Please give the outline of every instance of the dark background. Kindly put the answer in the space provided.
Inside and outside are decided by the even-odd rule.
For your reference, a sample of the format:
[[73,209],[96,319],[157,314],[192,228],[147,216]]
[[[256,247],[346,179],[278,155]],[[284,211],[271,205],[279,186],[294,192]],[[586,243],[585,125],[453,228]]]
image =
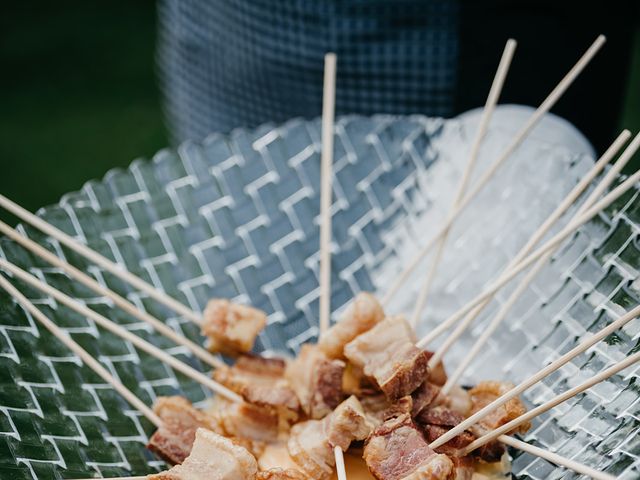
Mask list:
[[[4,8],[0,20],[0,192],[32,211],[57,201],[66,192],[79,189],[86,180],[103,176],[110,168],[126,166],[136,157],[148,157],[170,143],[164,124],[155,66],[156,13],[154,1],[113,1],[19,2]],[[456,113],[482,105],[506,37],[512,36],[520,41],[501,102],[537,105],[599,33],[608,34],[609,42],[553,111],[572,120],[600,150],[622,127],[640,131],[640,29],[636,2],[606,2],[598,8],[585,7],[589,2],[522,2],[502,1],[462,1],[461,18],[461,45]],[[15,223],[5,212],[0,212],[0,219]]]

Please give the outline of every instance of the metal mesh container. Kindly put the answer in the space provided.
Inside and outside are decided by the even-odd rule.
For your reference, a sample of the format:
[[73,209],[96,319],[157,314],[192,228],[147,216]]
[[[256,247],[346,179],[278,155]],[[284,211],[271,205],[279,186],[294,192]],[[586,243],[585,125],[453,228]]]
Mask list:
[[[269,314],[269,325],[259,338],[257,349],[268,354],[293,353],[303,342],[314,341],[318,332],[319,121],[292,120],[282,125],[265,125],[253,130],[238,130],[160,152],[150,161],[136,160],[129,169],[113,171],[38,213],[43,218],[200,312],[210,297],[227,297],[259,307]],[[346,303],[361,289],[382,294],[407,261],[430,236],[446,215],[474,132],[466,122],[418,116],[343,117],[337,122],[334,165],[332,316],[335,321]],[[1,291],[0,294],[0,478],[70,478],[151,473],[165,465],[143,447],[154,427]],[[608,322],[638,304],[640,294],[639,189],[634,188],[566,241],[530,286],[463,379],[463,384],[485,379],[522,380]],[[594,162],[590,155],[543,140],[535,134],[522,145],[456,223],[419,328],[423,334],[477,294],[486,282],[493,278]],[[525,440],[629,480],[640,476],[640,405],[637,367],[631,368],[536,419]],[[149,405],[157,396],[181,392],[197,404],[210,396],[202,387],[36,291],[19,285],[35,303]],[[0,240],[0,255],[201,370],[203,365],[163,337],[8,240]],[[539,404],[638,349],[640,325],[636,319],[523,395],[530,406]],[[202,342],[197,327],[30,227],[18,229],[193,340]],[[514,475],[525,479],[575,478],[575,474],[532,456],[512,451]],[[451,370],[510,291],[510,283],[444,358]],[[492,127],[485,141],[476,171],[480,173],[511,138],[508,131]],[[425,268],[420,268],[387,310],[409,313]]]

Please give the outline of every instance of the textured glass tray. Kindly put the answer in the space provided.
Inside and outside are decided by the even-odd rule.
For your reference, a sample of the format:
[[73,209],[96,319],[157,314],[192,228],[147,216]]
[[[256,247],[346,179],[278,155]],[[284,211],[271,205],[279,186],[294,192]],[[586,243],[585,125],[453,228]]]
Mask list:
[[[176,151],[161,151],[150,161],[135,161],[127,171],[112,171],[101,182],[91,182],[39,215],[200,312],[210,296],[228,297],[257,306],[269,313],[269,326],[259,339],[258,350],[288,353],[317,336],[318,288],[319,123],[295,120],[283,125],[235,131],[229,136],[211,136],[201,144],[186,143]],[[341,118],[337,126],[333,218],[334,225],[332,302],[337,319],[343,306],[360,290],[384,292],[393,277],[445,216],[465,160],[471,133],[457,120],[381,116]],[[151,473],[165,466],[143,447],[153,427],[8,297],[0,291],[0,479],[50,479]],[[587,331],[593,331],[638,303],[640,262],[638,232],[640,200],[635,188],[572,237],[534,281],[463,381],[492,378],[518,381],[576,344]],[[533,139],[526,142],[456,224],[420,328],[424,332],[474,296],[518,249],[594,160]],[[537,419],[526,440],[630,480],[640,475],[640,406],[637,366]],[[39,293],[20,285],[30,298],[149,405],[156,396],[181,392],[197,403],[209,396],[200,386]],[[199,369],[202,365],[170,342],[6,239],[0,240],[0,254]],[[542,402],[638,349],[640,325],[637,320],[524,395],[531,405]],[[21,230],[190,338],[201,341],[196,327],[33,229],[20,226]],[[519,478],[572,478],[576,475],[529,455],[514,452],[514,471]],[[508,291],[507,287],[445,359],[450,370]],[[477,171],[481,172],[510,137],[494,128],[485,141]],[[391,305],[389,312],[410,312],[419,277],[414,278]]]

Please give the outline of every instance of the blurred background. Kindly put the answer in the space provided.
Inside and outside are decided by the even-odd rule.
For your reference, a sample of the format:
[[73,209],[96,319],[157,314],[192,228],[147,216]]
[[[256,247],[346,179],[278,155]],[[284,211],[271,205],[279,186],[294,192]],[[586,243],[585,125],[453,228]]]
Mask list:
[[[364,2],[277,2],[278,8],[268,1],[129,1],[12,2],[3,6],[0,26],[0,192],[32,211],[57,201],[64,193],[79,189],[86,180],[102,177],[110,168],[127,166],[135,158],[152,156],[157,150],[189,138],[199,139],[211,131],[228,131],[237,126],[252,126],[266,121],[281,122],[293,116],[319,116],[322,52],[335,47],[342,62],[360,66],[339,65],[337,113],[420,113],[450,117],[483,104],[506,38],[513,35],[520,43],[500,102],[537,105],[600,32],[610,40],[553,112],[572,121],[600,151],[621,128],[640,131],[640,21],[637,2],[613,0],[594,5],[584,2],[435,0],[394,2],[378,0]],[[322,30],[286,32],[292,26],[261,15],[264,10],[280,21],[291,13],[286,6],[305,8],[305,3],[318,15],[330,15],[342,21],[336,28],[355,33],[324,43]],[[378,78],[368,70],[377,68],[373,61],[362,67],[357,60],[375,58],[381,50],[393,60],[380,63],[391,69]],[[281,82],[292,77],[288,69],[309,87],[288,103],[281,100],[293,91]],[[273,103],[249,111],[242,106],[265,94],[261,88],[271,89]],[[210,87],[218,81],[227,86],[229,79],[242,87],[232,91]],[[238,11],[254,22],[233,22]],[[294,60],[300,58],[312,66],[304,70]],[[16,223],[4,212],[0,212],[0,220]],[[280,44],[268,42],[283,32]],[[377,90],[392,92],[385,96],[376,95]],[[627,168],[639,168],[638,158]],[[301,15],[297,27],[310,16]],[[435,28],[441,37],[428,36]],[[297,48],[293,54],[281,46]],[[278,62],[276,51],[287,61]],[[272,70],[264,70],[264,58]]]

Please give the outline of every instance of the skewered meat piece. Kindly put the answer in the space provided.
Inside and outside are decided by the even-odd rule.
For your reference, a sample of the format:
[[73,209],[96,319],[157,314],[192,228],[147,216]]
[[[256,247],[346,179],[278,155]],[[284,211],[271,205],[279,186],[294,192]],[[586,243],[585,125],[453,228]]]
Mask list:
[[270,409],[243,402],[232,402],[219,396],[215,396],[211,410],[212,415],[218,420],[223,434],[228,437],[235,437],[256,442],[256,446],[260,450],[251,449],[252,453],[259,455],[263,442],[271,442],[277,440],[280,434],[282,425],[280,421],[277,413]]
[[[442,361],[440,361],[434,367],[430,369],[429,374],[428,381],[431,383],[441,387],[445,384],[448,378]],[[425,351],[429,360],[435,353],[430,351]]]
[[335,466],[334,447],[338,446],[343,450],[347,450],[352,441],[363,440],[370,434],[372,426],[367,420],[361,405],[357,399],[352,396],[339,405],[332,413],[321,420],[311,420],[299,423],[292,427],[287,447],[291,457],[304,473],[315,480],[326,480],[332,475]]
[[148,476],[148,480],[254,480],[258,471],[256,459],[245,449],[235,444],[230,440],[206,429],[201,428],[196,431],[192,450],[190,454],[181,465],[176,465],[166,472]]
[[207,305],[204,312],[202,328],[202,333],[210,339],[208,347],[211,351],[234,355],[248,352],[253,348],[257,334],[265,327],[267,320],[266,314],[260,310],[252,307],[236,304],[224,299],[211,299]]
[[[423,410],[416,418],[415,421],[422,429],[429,444],[464,420],[463,416],[443,406],[437,406]],[[464,431],[440,447],[435,452],[447,454],[449,456],[456,456],[458,450],[470,444],[476,437],[470,432]]]
[[248,402],[255,405],[271,409],[283,419],[290,422],[296,421],[299,415],[300,405],[297,397],[284,377],[286,363],[283,359],[266,358],[255,355],[241,355],[233,366],[215,370],[213,375],[214,379],[242,396]]
[[452,480],[472,480],[473,478],[475,467],[475,462],[473,458],[468,456],[463,457],[450,457],[454,464],[455,472]]
[[344,354],[343,352],[345,345],[361,334],[369,330],[384,319],[384,312],[381,305],[373,295],[367,292],[363,292],[358,294],[347,308],[339,321],[330,328],[323,334],[318,343],[319,348],[330,358],[339,359],[344,359]]
[[[514,388],[514,384],[507,382],[485,381],[480,383],[469,391],[472,404],[472,413],[475,413],[505,393]],[[520,399],[516,397],[508,401],[503,405],[495,409],[481,420],[480,424],[486,428],[491,429],[497,428],[526,413],[526,408]],[[509,433],[524,433],[531,428],[531,422],[525,422]]]
[[308,477],[298,470],[296,469],[288,469],[276,468],[261,472],[258,472],[256,480],[308,480]]
[[288,364],[285,376],[291,387],[295,392],[299,400],[301,407],[308,417],[315,419],[322,418],[331,412],[343,399],[342,380],[345,363],[339,360],[329,360],[316,345],[305,344],[301,347],[298,357]]
[[439,387],[425,380],[411,395],[413,400],[413,404],[411,414],[414,418],[424,410],[430,407],[435,402],[439,395],[441,395]]
[[428,357],[426,353],[414,346],[415,340],[412,329],[403,317],[396,316],[387,318],[368,331],[360,335],[346,345],[344,352],[346,357],[352,362],[363,369],[364,374],[374,379],[379,387],[391,401],[410,394],[423,383],[428,374]]
[[149,441],[147,448],[169,463],[174,464],[182,463],[191,451],[197,428],[204,428],[218,433],[222,432],[220,424],[216,418],[197,409],[185,398],[178,396],[171,397],[159,397],[153,407],[154,412],[163,420],[163,425],[154,432]]
[[454,470],[454,463],[445,455],[437,453],[430,448],[424,438],[411,419],[410,415],[406,414],[387,421],[375,429],[367,441],[364,450],[364,458],[372,475],[379,480],[447,480]]

